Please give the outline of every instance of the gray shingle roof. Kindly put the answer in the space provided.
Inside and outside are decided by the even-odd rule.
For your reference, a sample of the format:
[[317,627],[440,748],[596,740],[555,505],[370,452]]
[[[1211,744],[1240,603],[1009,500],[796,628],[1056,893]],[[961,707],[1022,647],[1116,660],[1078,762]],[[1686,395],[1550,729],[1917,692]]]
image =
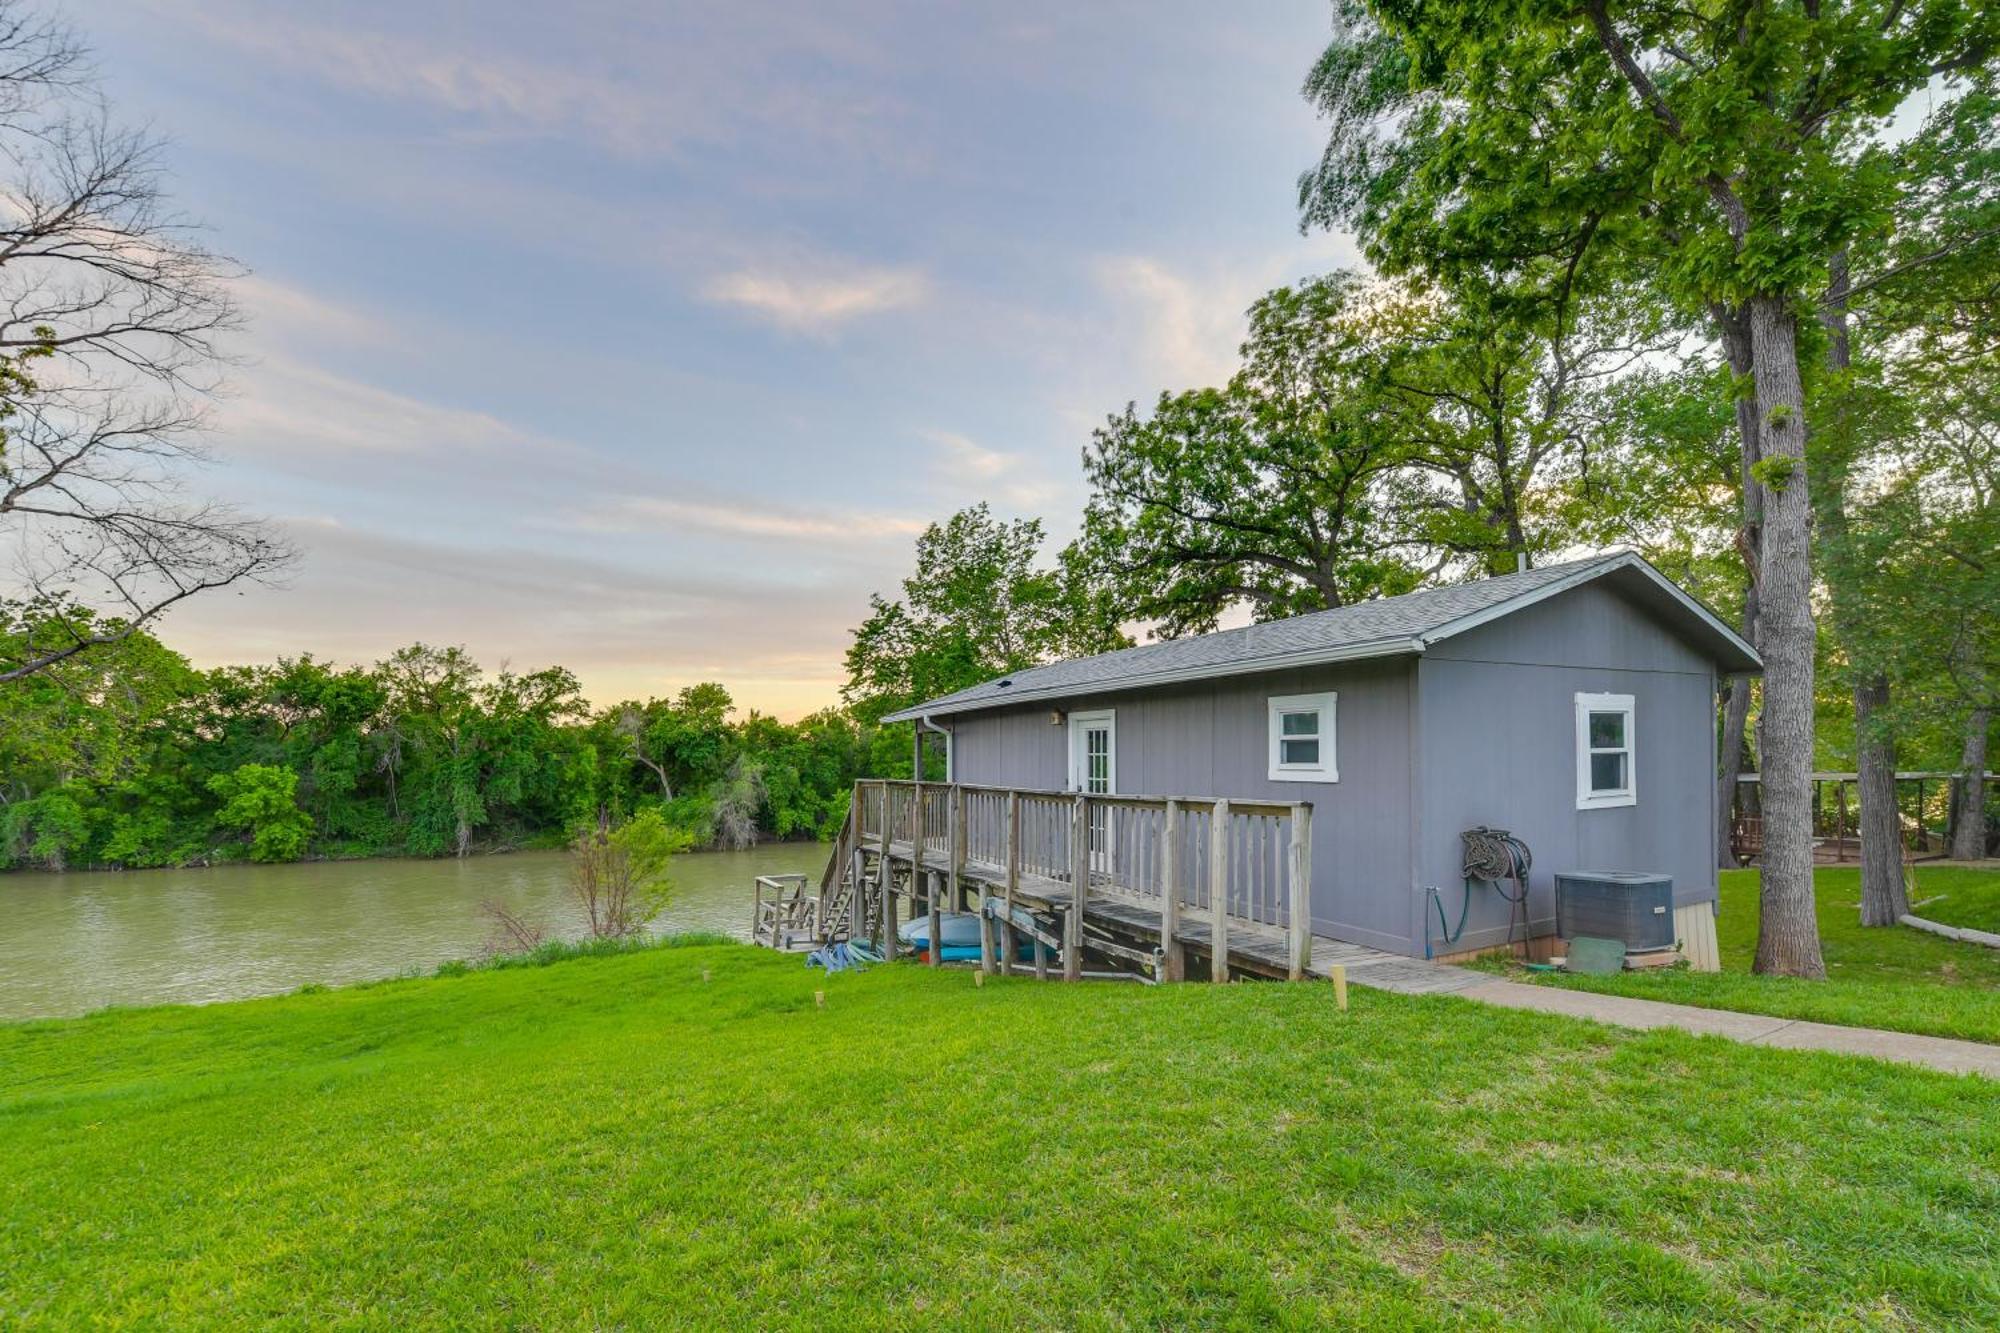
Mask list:
[[966,712],[1013,703],[1326,662],[1419,652],[1432,642],[1540,601],[1572,586],[1626,570],[1620,581],[1657,608],[1685,617],[1690,636],[1702,641],[1726,670],[1755,671],[1760,665],[1750,645],[1636,554],[1615,553],[1406,594],[1286,619],[1031,668],[945,696],[888,716],[888,722]]

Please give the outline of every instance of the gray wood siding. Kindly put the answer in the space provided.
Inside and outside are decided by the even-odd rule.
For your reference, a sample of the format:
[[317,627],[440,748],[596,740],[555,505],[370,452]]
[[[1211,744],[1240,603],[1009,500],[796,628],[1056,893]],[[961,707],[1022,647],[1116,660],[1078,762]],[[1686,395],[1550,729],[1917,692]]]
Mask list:
[[[1410,822],[1413,668],[1406,658],[1214,680],[1164,688],[1092,696],[955,718],[954,775],[966,783],[1057,789],[1067,786],[1067,727],[1052,725],[1050,711],[1108,708],[1116,713],[1117,789],[1121,794],[1211,796],[1314,804],[1313,922],[1315,931],[1399,951],[1409,948]],[[1336,690],[1338,783],[1274,782],[1268,776],[1267,700],[1270,696]]]
[[[1527,842],[1535,858],[1530,889],[1532,931],[1553,929],[1553,873],[1609,869],[1672,874],[1677,907],[1714,900],[1714,671],[1708,658],[1611,588],[1592,583],[1438,644],[1420,659],[1388,659],[1075,698],[957,717],[954,730],[955,775],[963,782],[1060,790],[1067,785],[1067,727],[1051,724],[1051,710],[1112,709],[1116,713],[1117,789],[1123,793],[1313,802],[1315,931],[1420,956],[1426,943],[1426,885],[1437,885],[1452,924],[1460,906],[1460,832],[1480,824],[1508,828]],[[1637,805],[1577,810],[1574,696],[1582,691],[1633,695]],[[1284,783],[1268,779],[1266,701],[1270,695],[1338,691],[1337,783]],[[1489,890],[1475,890],[1459,948],[1487,947],[1505,940],[1508,906]]]
[[[1460,901],[1460,831],[1482,824],[1507,828],[1526,841],[1535,858],[1529,892],[1534,932],[1553,930],[1553,875],[1560,871],[1627,870],[1672,874],[1677,907],[1714,900],[1714,668],[1704,657],[1615,593],[1593,584],[1435,646],[1417,670],[1419,757],[1414,943],[1420,953],[1425,937],[1423,885],[1441,885],[1447,918],[1455,925]],[[1577,692],[1632,694],[1636,805],[1586,810],[1576,809],[1575,702]],[[1505,940],[1508,905],[1489,890],[1475,889],[1460,948],[1486,947]]]

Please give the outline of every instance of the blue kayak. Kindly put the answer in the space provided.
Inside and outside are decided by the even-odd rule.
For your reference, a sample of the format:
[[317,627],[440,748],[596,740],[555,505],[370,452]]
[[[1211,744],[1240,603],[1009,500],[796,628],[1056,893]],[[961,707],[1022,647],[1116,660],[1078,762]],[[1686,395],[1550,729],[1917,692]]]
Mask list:
[[[941,957],[950,958],[954,949],[971,949],[971,957],[977,957],[979,945],[979,917],[972,913],[947,913],[942,915],[940,932],[943,949]],[[930,946],[930,924],[928,915],[921,915],[899,928],[898,939],[912,949],[925,950]]]

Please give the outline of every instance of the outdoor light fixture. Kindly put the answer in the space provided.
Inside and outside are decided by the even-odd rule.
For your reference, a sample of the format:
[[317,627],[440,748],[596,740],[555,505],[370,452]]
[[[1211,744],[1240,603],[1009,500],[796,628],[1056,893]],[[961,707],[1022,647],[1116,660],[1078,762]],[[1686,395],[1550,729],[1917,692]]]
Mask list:
[[1050,717],[1051,725],[1056,726],[1062,726],[1066,719],[1066,715],[1063,710],[1057,709],[1051,711]]

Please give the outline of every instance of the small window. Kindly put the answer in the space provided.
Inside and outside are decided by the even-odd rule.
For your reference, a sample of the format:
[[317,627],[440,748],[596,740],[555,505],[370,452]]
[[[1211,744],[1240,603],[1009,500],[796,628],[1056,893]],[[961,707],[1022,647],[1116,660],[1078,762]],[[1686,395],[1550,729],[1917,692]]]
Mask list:
[[1579,809],[1634,805],[1636,801],[1634,765],[1634,699],[1631,695],[1578,693],[1575,698],[1577,758],[1577,805]]
[[1269,739],[1269,778],[1275,781],[1336,781],[1335,744],[1335,693],[1274,697],[1268,699]]

